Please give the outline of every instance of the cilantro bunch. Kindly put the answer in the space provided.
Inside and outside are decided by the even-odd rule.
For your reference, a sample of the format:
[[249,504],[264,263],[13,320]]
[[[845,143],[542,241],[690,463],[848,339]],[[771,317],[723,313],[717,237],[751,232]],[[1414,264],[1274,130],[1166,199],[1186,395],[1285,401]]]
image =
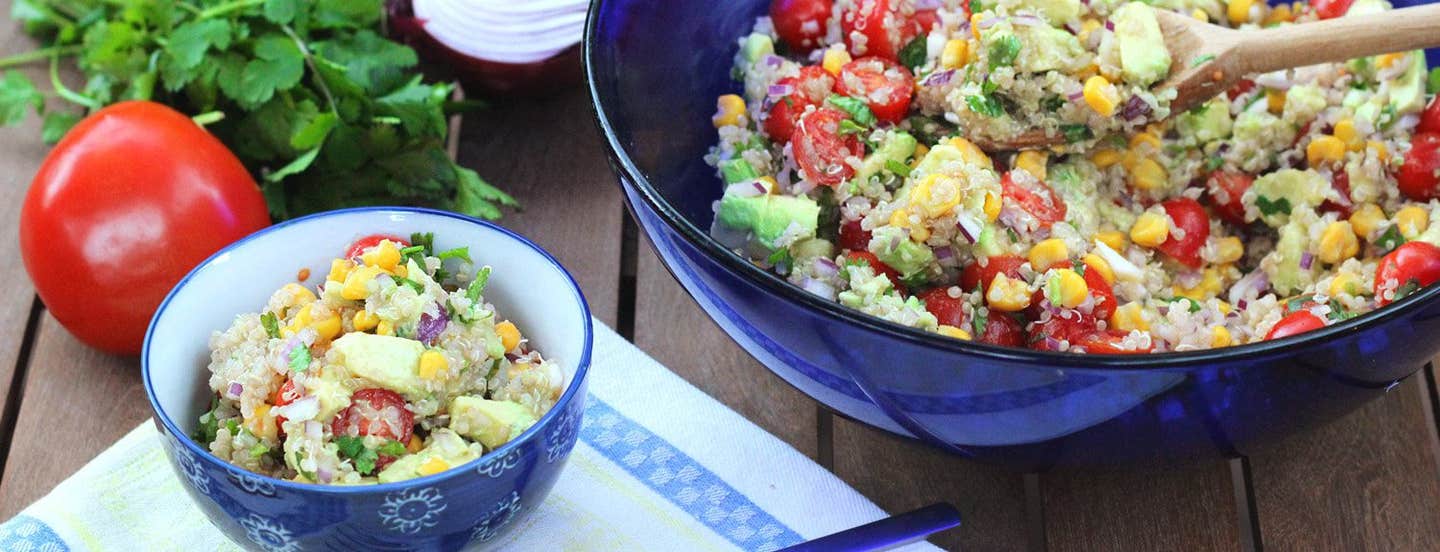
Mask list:
[[[55,98],[91,111],[124,100],[154,100],[192,115],[227,145],[258,178],[272,214],[278,219],[346,206],[388,204],[424,204],[491,219],[501,216],[500,206],[516,206],[514,199],[448,158],[445,148],[447,116],[470,105],[450,102],[453,85],[423,83],[414,51],[381,35],[384,13],[382,0],[15,0],[11,15],[45,44],[40,50],[1,60],[0,67],[49,60],[51,93],[42,92],[28,77],[12,70],[0,77],[0,124],[17,124],[31,110],[44,117],[43,139],[57,142],[81,116],[54,103]],[[68,89],[57,76],[61,62],[73,63],[87,79],[81,90]]]

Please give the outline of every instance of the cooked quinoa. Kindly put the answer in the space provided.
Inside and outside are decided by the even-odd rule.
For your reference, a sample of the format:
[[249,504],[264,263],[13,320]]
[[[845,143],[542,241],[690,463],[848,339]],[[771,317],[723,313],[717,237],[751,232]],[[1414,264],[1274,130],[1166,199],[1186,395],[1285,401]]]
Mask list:
[[482,296],[491,272],[488,266],[475,271],[466,248],[435,252],[429,234],[416,234],[408,242],[398,237],[376,236],[358,241],[345,258],[335,258],[324,281],[312,289],[300,283],[286,284],[272,295],[259,313],[240,314],[229,328],[212,335],[209,385],[213,393],[210,410],[201,416],[195,438],[220,458],[255,473],[307,483],[356,484],[397,481],[438,473],[478,458],[524,432],[557,402],[566,380],[558,365],[532,349],[515,324],[502,320]]
[[[725,182],[712,230],[714,237],[809,292],[897,323],[961,339],[1058,351],[1108,353],[1194,350],[1250,343],[1312,330],[1373,310],[1440,278],[1440,108],[1427,94],[1424,52],[1405,52],[1247,77],[1232,90],[1188,112],[1169,116],[1167,94],[1146,88],[1169,73],[1156,58],[1142,78],[1121,51],[1128,27],[1154,20],[1153,10],[1171,10],[1243,29],[1319,19],[1310,5],[1186,0],[1134,3],[1112,0],[944,0],[817,0],[824,25],[774,10],[741,39],[733,70],[744,91],[719,98],[714,121],[720,141],[705,158]],[[989,155],[970,140],[999,138],[1027,128],[1055,129],[1073,138],[1064,148]],[[1390,9],[1383,0],[1358,0],[1349,14]],[[1097,100],[1086,85],[1097,77],[1114,88]],[[884,35],[856,22],[880,22]]]

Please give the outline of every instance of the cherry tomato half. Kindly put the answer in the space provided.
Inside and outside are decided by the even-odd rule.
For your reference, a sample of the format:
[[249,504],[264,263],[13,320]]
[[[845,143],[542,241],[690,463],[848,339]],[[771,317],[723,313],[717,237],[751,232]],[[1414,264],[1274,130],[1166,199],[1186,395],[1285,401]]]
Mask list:
[[401,396],[390,390],[378,388],[369,388],[356,391],[351,398],[351,405],[337,414],[331,423],[332,433],[337,436],[372,436],[406,443],[412,434],[414,420],[411,412],[405,408],[406,402]]
[[1386,305],[1435,282],[1440,280],[1440,248],[1425,242],[1413,241],[1402,245],[1383,257],[1377,267],[1374,288],[1374,293],[1379,305]]
[[1128,337],[1129,332],[1114,330],[1098,330],[1087,334],[1074,341],[1074,345],[1084,348],[1087,353],[1094,354],[1146,354],[1153,351],[1153,342],[1149,345],[1138,348],[1129,348],[1122,342]]
[[1047,228],[1056,222],[1064,220],[1068,209],[1066,204],[1049,186],[1042,182],[1029,186],[1018,184],[1011,178],[1011,172],[1006,172],[1001,178],[1002,194],[1004,200],[1012,201],[1021,209],[1033,216],[1039,221],[1041,228]]
[[1023,258],[1016,255],[1000,255],[987,258],[984,267],[978,262],[972,263],[963,268],[959,278],[959,284],[963,290],[974,291],[978,286],[982,288],[982,292],[987,290],[997,274],[1004,273],[1007,277],[1020,278],[1019,267],[1027,261]]
[[1112,287],[1097,270],[1087,269],[1084,272],[1083,276],[1094,302],[1092,313],[1097,320],[1109,320],[1117,306],[1117,300]]
[[819,45],[826,33],[826,21],[830,17],[833,4],[832,0],[773,0],[769,12],[777,34],[782,41],[797,53],[806,53]]
[[984,326],[984,330],[977,339],[982,342],[998,345],[1016,347],[1025,346],[1025,333],[1021,324],[1015,320],[1012,316],[1002,312],[991,310]]
[[[857,56],[877,56],[890,60],[897,60],[899,52],[903,46],[916,36],[928,30],[927,24],[933,26],[937,20],[934,10],[921,11],[906,15],[898,8],[904,3],[890,0],[856,0],[855,5],[842,14],[841,23],[844,40],[851,53]],[[863,37],[863,46],[857,39],[857,34]]]
[[903,295],[907,293],[905,286],[901,282],[901,275],[893,268],[887,264],[881,261],[872,253],[868,251],[853,251],[846,255],[847,259],[853,261],[864,261],[878,273],[885,275],[896,289]]
[[1416,133],[1440,133],[1440,94],[1433,98],[1422,114],[1421,119],[1415,130]]
[[1329,19],[1341,17],[1347,13],[1354,1],[1355,0],[1311,0],[1311,5],[1321,19]]
[[1440,133],[1421,133],[1413,136],[1411,149],[1406,153],[1403,164],[1396,176],[1399,190],[1408,198],[1420,201],[1440,198]]
[[1048,320],[1042,323],[1038,322],[1031,327],[1031,348],[1042,350],[1057,350],[1051,339],[1067,341],[1072,345],[1077,344],[1083,338],[1096,330],[1096,323],[1093,317],[1085,316],[1074,310],[1067,310],[1060,314],[1052,314]]
[[863,99],[878,120],[897,124],[906,117],[915,89],[914,79],[911,71],[890,60],[874,56],[870,56],[854,60],[842,67],[836,85],[836,91],[843,95]]
[[[271,402],[276,406],[284,406],[289,404],[301,397],[301,392],[297,387],[293,379],[287,379],[277,391]],[[285,435],[284,424],[288,419],[284,416],[276,415],[276,423],[280,430],[281,435]]]
[[1172,232],[1167,240],[1161,244],[1157,249],[1179,262],[1191,268],[1197,268],[1203,263],[1199,251],[1208,238],[1210,230],[1209,219],[1203,208],[1196,200],[1184,197],[1164,201],[1162,205],[1168,216],[1173,220],[1176,227],[1183,232],[1183,236],[1177,236]]
[[829,108],[812,111],[802,117],[791,140],[792,151],[803,177],[819,185],[836,187],[854,175],[855,169],[846,159],[850,157],[861,157],[864,153],[864,145],[856,135],[840,135],[839,124],[847,115]]
[[1224,220],[1236,225],[1245,225],[1245,210],[1242,200],[1243,195],[1253,183],[1255,177],[1243,173],[1223,171],[1217,171],[1211,173],[1207,179],[1206,184],[1208,195],[1216,213]]
[[375,246],[383,241],[388,240],[403,248],[410,245],[408,241],[402,238],[396,236],[384,234],[373,234],[357,239],[348,246],[345,251],[345,258],[349,259],[359,257],[365,250]]
[[1273,340],[1300,334],[1325,327],[1325,321],[1308,310],[1301,310],[1290,314],[1278,321],[1266,335],[1264,340]]
[[92,114],[67,133],[45,159],[26,194],[19,221],[19,241],[25,267],[46,309],[68,330],[86,344],[112,353],[139,354],[146,328],[162,299],[187,272],[219,249],[271,223],[264,199],[246,167],[215,137],[181,113],[158,103],[135,101],[111,105]]
[[835,85],[835,78],[819,66],[812,66],[801,67],[798,76],[782,78],[776,82],[776,86],[787,86],[793,89],[790,93],[778,99],[771,108],[765,121],[765,131],[776,144],[790,141],[799,118],[805,113],[808,106],[819,106],[831,93]]
[[1234,84],[1226,93],[1228,99],[1232,100],[1249,92],[1256,87],[1256,83],[1250,79],[1241,79]]
[[964,328],[963,299],[952,297],[948,294],[949,287],[936,287],[920,295],[919,298],[924,302],[926,310],[935,316],[941,325],[947,325],[959,328]]
[[838,244],[842,250],[851,251],[862,251],[868,249],[868,245],[872,238],[872,232],[863,229],[859,220],[844,222],[839,229]]
[[1342,219],[1347,219],[1353,213],[1354,203],[1350,196],[1351,192],[1348,173],[1343,170],[1338,170],[1333,174],[1331,185],[1336,194],[1338,199],[1327,199],[1319,206],[1318,210],[1323,213],[1336,213]]

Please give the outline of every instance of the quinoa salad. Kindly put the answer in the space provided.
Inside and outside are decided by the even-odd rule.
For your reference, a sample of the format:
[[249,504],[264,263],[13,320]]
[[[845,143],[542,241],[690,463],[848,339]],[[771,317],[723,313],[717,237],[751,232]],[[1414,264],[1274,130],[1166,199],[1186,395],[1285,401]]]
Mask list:
[[[1440,73],[1428,71],[1423,51],[1402,52],[1246,77],[1233,89],[1187,112],[1169,114],[1165,94],[1146,87],[1167,77],[1172,61],[1154,32],[1155,10],[1168,10],[1243,29],[1390,10],[1384,0],[1320,0],[1272,6],[1253,0],[1160,0],[1146,3],[1109,0],[775,0],[749,36],[740,37],[732,73],[743,91],[719,97],[713,122],[720,139],[705,158],[724,182],[711,233],[721,243],[813,294],[889,321],[959,339],[1043,350],[1119,354],[1193,350],[1246,344],[1311,331],[1374,310],[1440,279],[1440,101],[1433,99]],[[1004,136],[1031,126],[1065,133],[1069,144],[1053,148],[987,155],[971,139]]]
[[467,247],[434,252],[432,234],[414,234],[408,239],[382,235],[361,238],[331,264],[330,271],[315,288],[292,282],[277,290],[259,313],[240,314],[229,328],[212,334],[209,386],[213,393],[210,409],[200,417],[194,438],[220,458],[254,473],[306,483],[350,485],[393,482],[439,473],[481,457],[527,430],[558,401],[566,380],[559,366],[532,349],[516,324],[502,319],[483,296],[491,268],[473,268]]

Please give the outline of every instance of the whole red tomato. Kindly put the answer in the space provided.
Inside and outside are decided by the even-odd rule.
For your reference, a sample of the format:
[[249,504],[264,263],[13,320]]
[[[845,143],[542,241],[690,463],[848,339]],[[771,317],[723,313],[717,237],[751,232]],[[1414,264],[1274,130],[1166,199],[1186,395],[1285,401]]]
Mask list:
[[218,140],[186,116],[155,102],[126,102],[103,108],[74,127],[46,158],[31,185],[22,208],[19,237],[24,264],[45,307],[66,328],[84,343],[114,353],[139,354],[147,325],[162,299],[189,270],[225,245],[270,224],[265,202],[256,184],[240,161]]

